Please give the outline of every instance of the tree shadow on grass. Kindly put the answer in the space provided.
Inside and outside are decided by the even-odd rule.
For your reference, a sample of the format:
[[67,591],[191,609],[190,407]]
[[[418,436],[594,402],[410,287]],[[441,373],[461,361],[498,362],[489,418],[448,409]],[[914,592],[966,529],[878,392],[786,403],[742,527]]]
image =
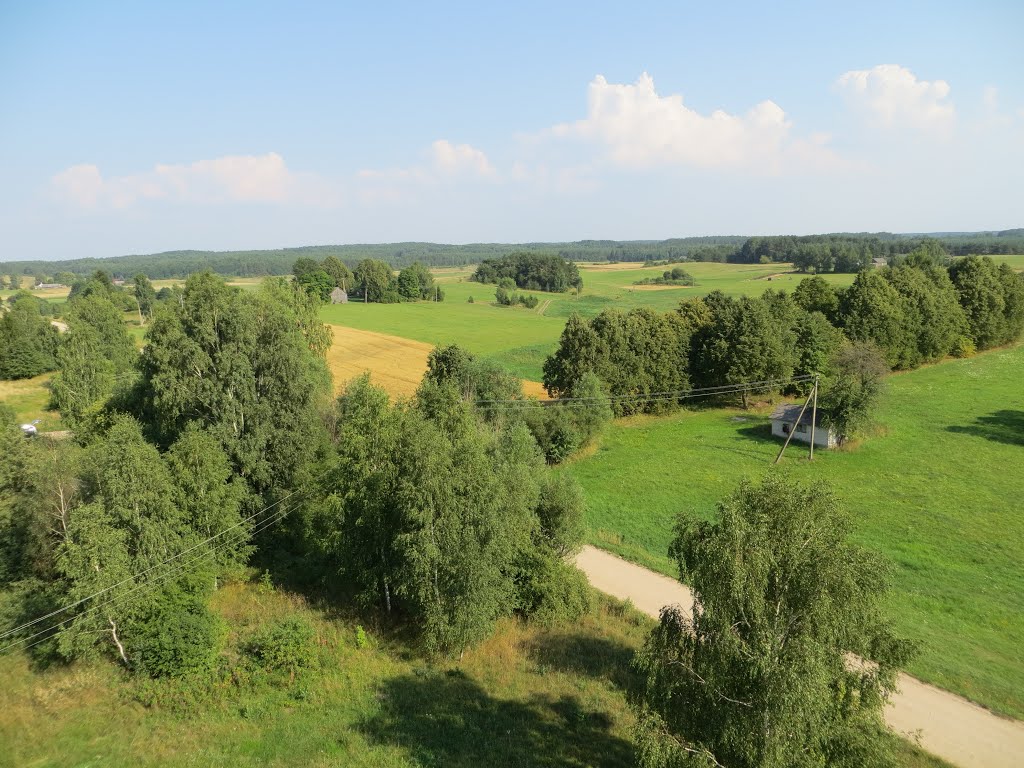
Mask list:
[[363,724],[362,730],[372,742],[404,747],[419,765],[453,768],[476,768],[480,766],[632,766],[635,758],[632,743],[610,733],[613,721],[605,712],[587,710],[575,696],[551,696],[537,693],[525,702],[502,700],[490,696],[474,681],[457,670],[446,673],[439,672],[400,676],[385,683],[381,690],[381,712]]
[[580,633],[545,634],[528,641],[524,645],[528,657],[541,668],[608,681],[615,687],[628,693],[639,691],[640,679],[631,667],[635,649],[625,644],[606,638]]
[[971,435],[1006,444],[1024,446],[1024,411],[1004,409],[985,416],[978,417],[974,424],[963,426],[950,426],[945,429],[950,432]]

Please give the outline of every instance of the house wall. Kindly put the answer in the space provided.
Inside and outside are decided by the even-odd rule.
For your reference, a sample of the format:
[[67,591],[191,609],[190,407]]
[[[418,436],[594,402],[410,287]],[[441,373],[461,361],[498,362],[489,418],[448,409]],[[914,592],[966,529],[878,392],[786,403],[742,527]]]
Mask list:
[[[828,430],[819,426],[815,429],[814,440],[815,446],[830,448],[835,446],[836,442],[832,433]],[[779,420],[772,420],[772,435],[784,439],[789,435],[783,426],[785,425],[792,429],[792,423]],[[796,431],[793,436],[793,441],[798,441],[806,444],[810,444],[810,426],[805,424],[806,432]]]

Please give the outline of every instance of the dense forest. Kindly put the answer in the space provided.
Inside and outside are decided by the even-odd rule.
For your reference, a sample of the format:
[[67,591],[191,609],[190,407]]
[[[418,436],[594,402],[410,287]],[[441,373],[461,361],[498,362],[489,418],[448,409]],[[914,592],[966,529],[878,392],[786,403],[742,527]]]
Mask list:
[[849,233],[803,236],[763,237],[728,236],[676,238],[658,241],[585,240],[571,243],[475,244],[457,245],[411,242],[407,243],[332,245],[249,251],[172,251],[157,254],[58,260],[11,260],[0,263],[0,274],[52,277],[61,272],[85,276],[98,269],[126,277],[143,271],[152,279],[181,278],[206,269],[226,276],[288,275],[297,258],[321,261],[332,256],[352,268],[362,259],[380,260],[397,269],[418,262],[428,267],[473,265],[523,250],[556,255],[567,261],[689,261],[754,262],[797,262],[803,269],[817,271],[856,271],[873,258],[890,258],[916,250],[924,240],[935,239],[952,256],[1024,253],[1024,229],[1012,229],[995,232],[912,234],[870,233]]

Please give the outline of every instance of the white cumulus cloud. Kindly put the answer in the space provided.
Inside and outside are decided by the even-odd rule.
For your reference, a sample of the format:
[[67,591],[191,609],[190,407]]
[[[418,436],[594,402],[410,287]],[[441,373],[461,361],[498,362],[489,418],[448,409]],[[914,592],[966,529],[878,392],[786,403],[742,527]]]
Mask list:
[[434,168],[441,173],[450,175],[469,172],[482,176],[490,176],[494,174],[494,169],[484,152],[467,144],[460,144],[456,145],[444,139],[434,141],[431,146],[432,160]]
[[473,181],[499,181],[499,175],[484,152],[468,144],[455,144],[443,138],[433,142],[426,153],[426,161],[415,165],[382,169],[361,169],[356,175],[359,185],[359,196],[366,201],[400,200],[423,188],[440,184]]
[[841,166],[839,158],[824,145],[823,136],[808,140],[792,136],[792,124],[781,107],[770,100],[762,101],[740,116],[719,109],[705,115],[687,106],[681,95],[658,95],[652,76],[644,72],[634,84],[614,84],[599,75],[588,86],[588,117],[575,122],[557,125],[551,130],[555,136],[585,138],[605,145],[613,162],[629,169],[642,169],[668,165],[679,165],[703,168],[738,169],[765,173]]
[[310,202],[329,202],[333,195],[326,185],[311,176],[293,173],[279,154],[271,152],[263,155],[235,155],[201,160],[186,164],[157,164],[152,170],[142,173],[104,178],[98,166],[85,164],[73,166],[55,175],[51,181],[54,190],[59,197],[82,207],[91,208],[103,207],[124,208],[143,200],[164,200],[195,203],[240,202],[280,203],[293,201]]
[[950,97],[950,85],[944,80],[927,81],[918,79],[912,71],[899,65],[887,64],[876,66],[868,70],[852,70],[841,75],[835,83],[853,107],[864,114],[873,122],[887,128],[895,128],[907,125],[920,129],[945,133],[951,129],[955,116],[955,109]]

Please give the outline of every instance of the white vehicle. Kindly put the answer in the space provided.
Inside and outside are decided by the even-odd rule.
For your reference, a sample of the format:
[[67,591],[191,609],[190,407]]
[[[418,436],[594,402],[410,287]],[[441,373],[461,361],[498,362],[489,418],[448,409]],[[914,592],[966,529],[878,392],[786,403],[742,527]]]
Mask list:
[[29,424],[22,424],[21,429],[26,437],[32,437],[37,435],[37,429],[36,425],[40,423],[38,419]]

